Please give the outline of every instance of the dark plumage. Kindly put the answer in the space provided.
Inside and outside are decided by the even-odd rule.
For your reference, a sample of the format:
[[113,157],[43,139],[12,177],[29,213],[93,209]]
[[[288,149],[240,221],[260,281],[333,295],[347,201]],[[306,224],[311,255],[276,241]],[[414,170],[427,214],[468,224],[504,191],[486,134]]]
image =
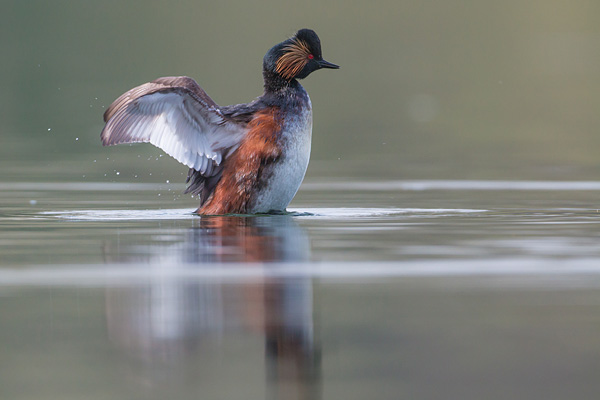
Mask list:
[[308,161],[312,123],[312,111],[307,93],[297,81],[322,68],[340,68],[322,59],[320,40],[314,31],[302,28],[295,36],[276,45],[269,50],[263,60],[264,94],[250,103],[219,107],[194,80],[188,77],[164,77],[131,89],[113,102],[103,115],[106,125],[101,134],[102,144],[107,145],[129,143],[150,142],[190,168],[187,179],[188,186],[185,192],[199,195],[200,206],[197,212],[201,214],[247,213],[283,211],[294,195],[304,175]]

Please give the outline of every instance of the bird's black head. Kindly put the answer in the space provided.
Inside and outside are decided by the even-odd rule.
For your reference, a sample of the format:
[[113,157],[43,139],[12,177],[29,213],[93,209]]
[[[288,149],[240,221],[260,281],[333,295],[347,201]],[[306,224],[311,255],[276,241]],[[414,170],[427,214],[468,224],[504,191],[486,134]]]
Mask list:
[[322,58],[320,39],[314,31],[309,29],[301,29],[291,38],[272,47],[264,57],[263,68],[266,73],[273,73],[288,81],[305,78],[313,71],[323,68],[337,69],[340,67],[326,61]]

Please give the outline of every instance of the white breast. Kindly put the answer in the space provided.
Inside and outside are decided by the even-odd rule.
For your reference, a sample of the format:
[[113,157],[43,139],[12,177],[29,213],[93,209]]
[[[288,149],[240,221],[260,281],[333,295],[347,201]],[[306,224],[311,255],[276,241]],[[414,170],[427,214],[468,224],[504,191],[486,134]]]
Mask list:
[[303,180],[308,166],[311,148],[312,124],[312,107],[309,99],[308,106],[302,112],[296,115],[287,117],[282,128],[282,155],[270,171],[265,171],[267,175],[261,189],[257,194],[249,212],[254,213],[264,213],[275,210],[284,211],[295,195]]

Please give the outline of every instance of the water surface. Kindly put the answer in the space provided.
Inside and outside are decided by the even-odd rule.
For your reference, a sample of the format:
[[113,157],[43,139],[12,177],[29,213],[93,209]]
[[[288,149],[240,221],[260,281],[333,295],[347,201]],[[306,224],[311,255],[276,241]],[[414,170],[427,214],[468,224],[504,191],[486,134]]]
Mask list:
[[[156,195],[166,191],[161,185],[93,183],[70,184],[4,183],[0,238],[0,295],[2,299],[2,394],[8,398],[234,398],[363,398],[374,392],[381,398],[504,398],[526,394],[528,398],[592,398],[600,389],[596,376],[600,363],[600,248],[598,244],[600,215],[594,205],[600,186],[594,182],[405,181],[340,183],[313,181],[304,186],[288,215],[201,217]],[[336,192],[343,206],[333,208],[326,203],[331,191]],[[377,207],[360,206],[365,196]]]

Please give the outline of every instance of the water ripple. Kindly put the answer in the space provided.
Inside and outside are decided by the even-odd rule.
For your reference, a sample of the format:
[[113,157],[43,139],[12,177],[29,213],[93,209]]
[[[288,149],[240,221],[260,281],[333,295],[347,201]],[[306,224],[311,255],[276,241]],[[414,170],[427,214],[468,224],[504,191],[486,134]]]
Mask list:
[[[432,209],[410,208],[298,208],[289,210],[291,216],[303,219],[339,219],[343,220],[359,218],[373,218],[402,215],[425,215],[444,216],[468,213],[478,213],[485,212],[485,210],[467,209]],[[40,212],[37,216],[56,218],[69,220],[96,221],[155,220],[181,220],[199,218],[191,209],[155,209],[151,210],[82,210],[50,211]]]
[[139,263],[100,265],[87,264],[81,265],[55,265],[33,266],[16,269],[0,268],[0,286],[19,286],[23,285],[42,286],[122,286],[143,284],[155,281],[165,282],[170,281],[216,281],[221,283],[260,280],[267,278],[297,278],[302,277],[339,280],[356,279],[419,277],[425,278],[440,277],[474,277],[478,278],[495,277],[561,277],[559,284],[572,283],[563,278],[585,277],[580,284],[591,285],[600,285],[600,265],[597,258],[573,258],[567,259],[512,257],[501,259],[476,259],[426,260],[395,262],[333,262],[311,263],[258,263],[254,264],[242,263],[204,263],[200,264],[178,263]]

